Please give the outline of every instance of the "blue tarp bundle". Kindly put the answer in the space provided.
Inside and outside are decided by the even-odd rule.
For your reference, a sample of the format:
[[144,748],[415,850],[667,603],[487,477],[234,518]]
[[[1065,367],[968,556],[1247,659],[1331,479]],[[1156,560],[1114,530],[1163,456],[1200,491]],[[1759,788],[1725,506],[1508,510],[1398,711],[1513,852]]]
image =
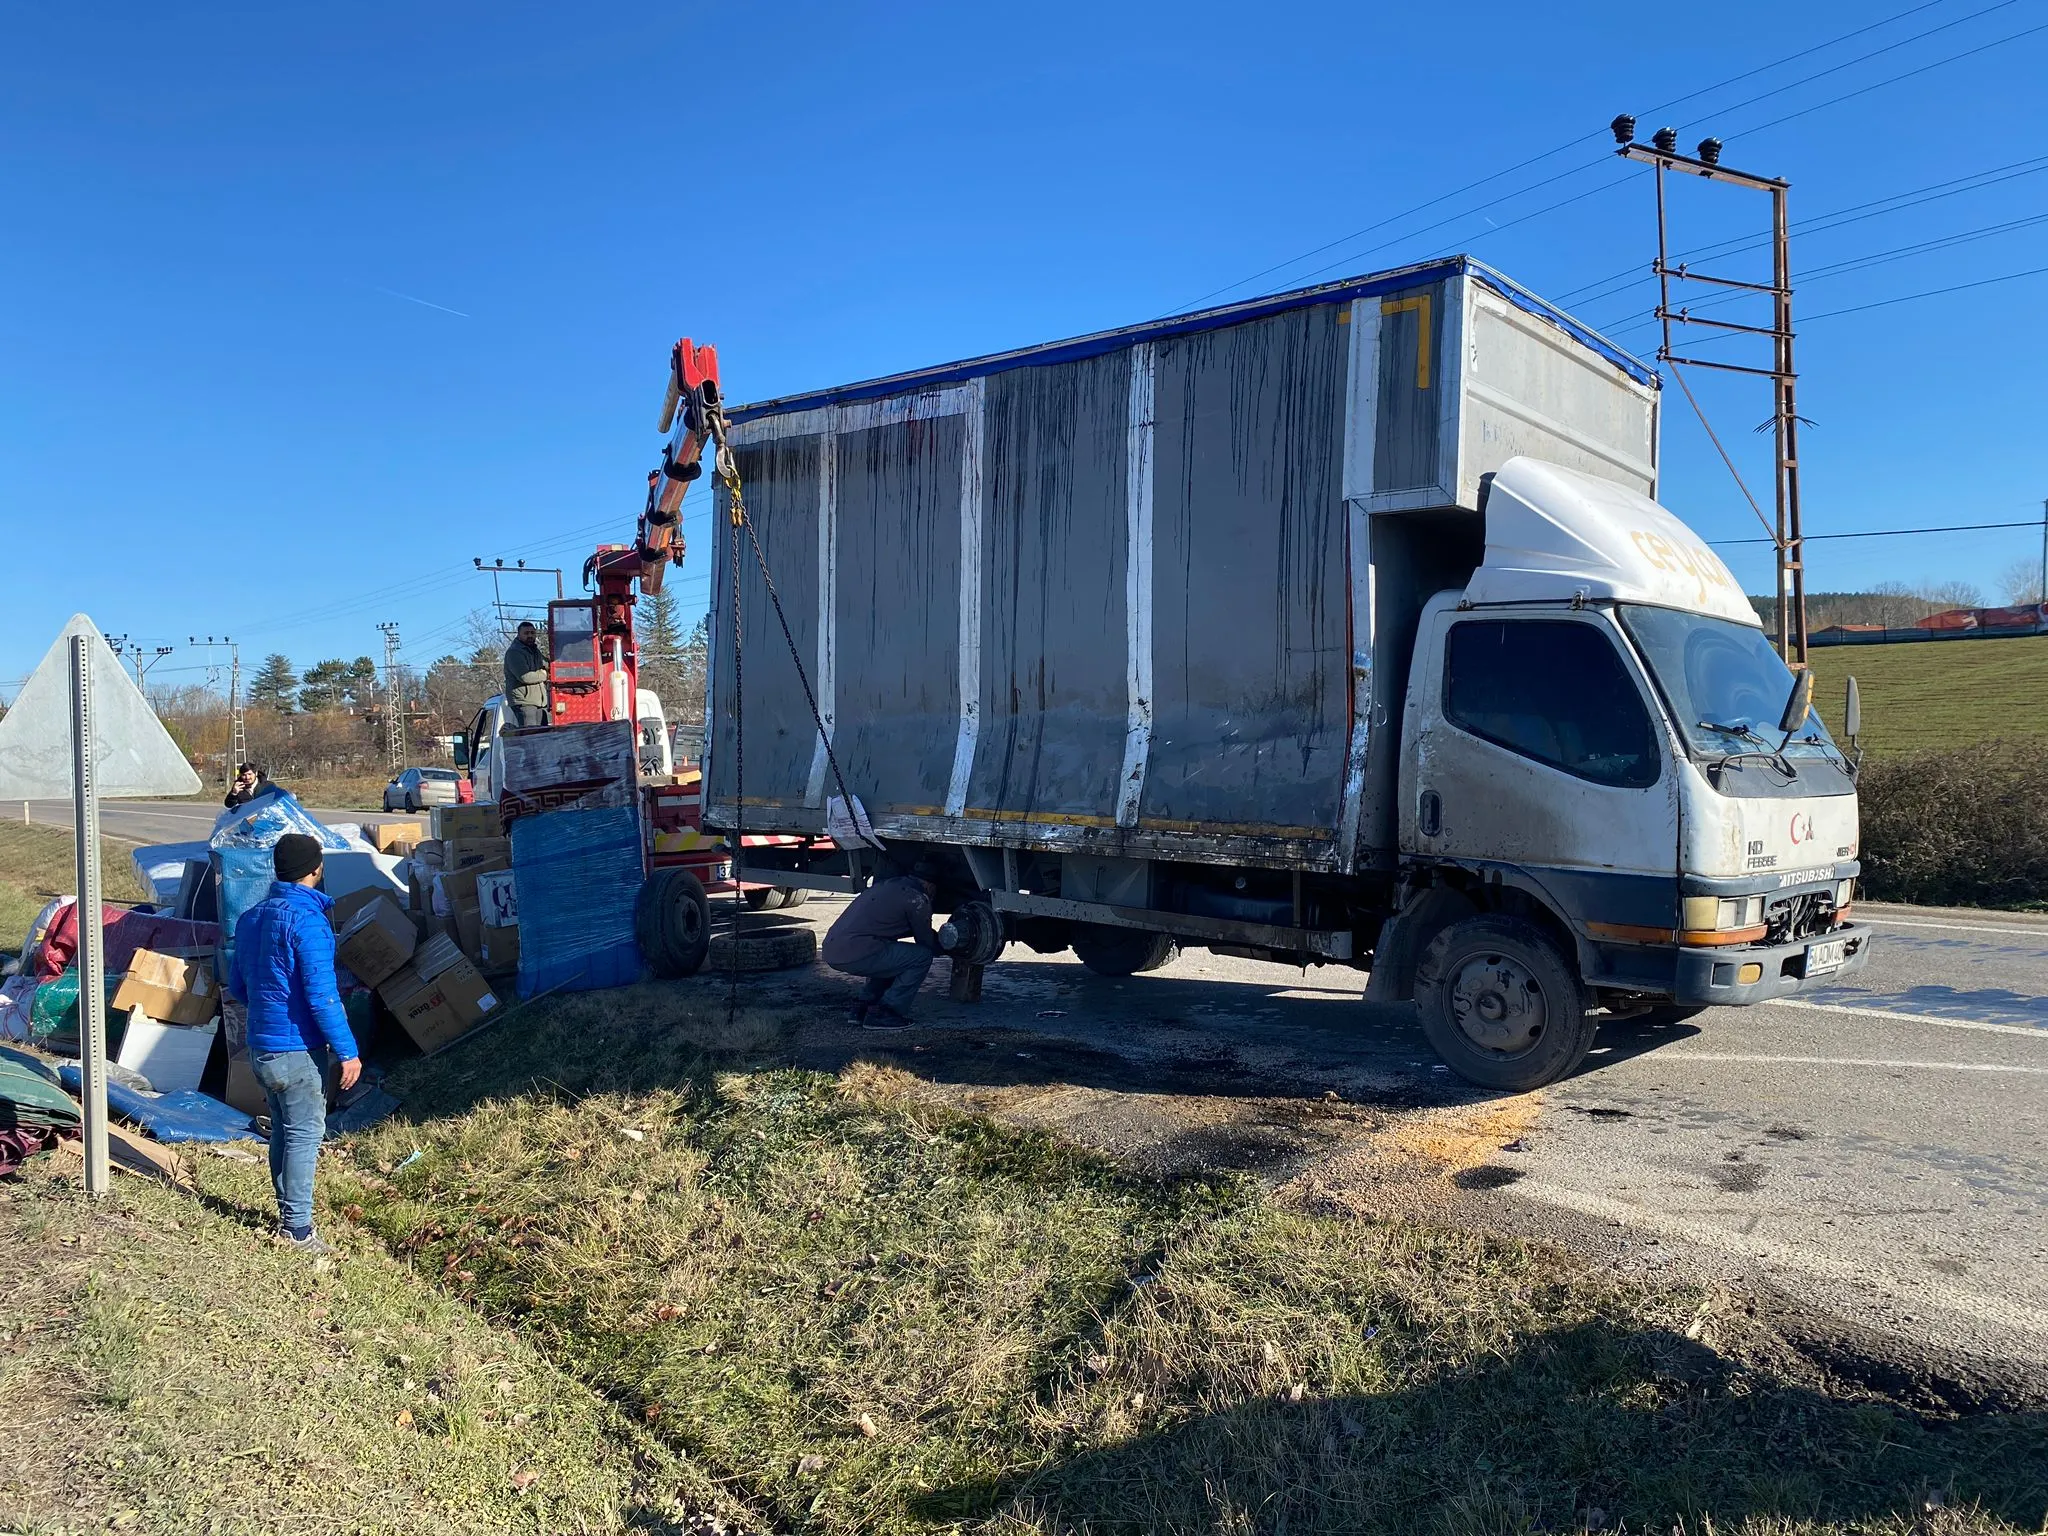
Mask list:
[[[145,1093],[110,1080],[107,1085],[107,1098],[110,1111],[136,1123],[160,1143],[221,1142],[257,1138],[250,1115],[190,1089],[163,1094]],[[82,1092],[81,1068],[74,1063],[58,1067],[59,1080],[75,1093]]]
[[643,967],[635,934],[635,907],[643,875],[642,836],[637,805],[624,808],[552,811],[518,818],[510,827],[514,884],[521,930],[519,988],[522,998],[553,990],[588,990],[628,984],[639,979]]

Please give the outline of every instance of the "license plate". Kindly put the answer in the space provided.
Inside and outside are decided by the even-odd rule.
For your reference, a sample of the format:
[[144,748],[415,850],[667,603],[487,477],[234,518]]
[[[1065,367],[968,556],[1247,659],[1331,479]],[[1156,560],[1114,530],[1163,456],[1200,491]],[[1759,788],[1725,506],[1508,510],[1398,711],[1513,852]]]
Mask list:
[[1809,945],[1805,953],[1804,975],[1809,978],[1839,969],[1845,960],[1846,939],[1835,939]]

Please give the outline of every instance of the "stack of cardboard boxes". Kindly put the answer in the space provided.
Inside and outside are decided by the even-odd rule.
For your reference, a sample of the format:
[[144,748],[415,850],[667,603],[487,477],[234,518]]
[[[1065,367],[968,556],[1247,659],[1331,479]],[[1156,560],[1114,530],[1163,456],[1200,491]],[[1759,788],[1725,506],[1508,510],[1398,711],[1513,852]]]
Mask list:
[[444,933],[430,933],[422,943],[419,921],[387,894],[378,893],[352,906],[342,918],[337,947],[339,958],[362,982],[369,983],[423,1053],[432,1053],[476,1028],[501,1004],[487,981]]
[[[419,956],[412,959],[413,974],[421,981],[446,982],[458,1015],[462,999],[477,991],[470,977],[505,978],[517,972],[519,949],[517,914],[511,895],[510,844],[494,804],[432,808],[430,835],[410,847],[409,909],[421,939]],[[432,1013],[417,987],[406,1000]],[[448,941],[446,950],[429,950],[436,936]],[[451,954],[462,966],[436,964]],[[386,1003],[403,1016],[403,1010],[387,996]]]

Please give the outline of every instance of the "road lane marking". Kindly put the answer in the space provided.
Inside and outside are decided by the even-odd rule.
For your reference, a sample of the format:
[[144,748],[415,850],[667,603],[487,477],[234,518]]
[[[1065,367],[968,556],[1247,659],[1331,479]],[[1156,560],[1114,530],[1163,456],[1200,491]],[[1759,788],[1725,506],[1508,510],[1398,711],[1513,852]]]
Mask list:
[[1691,1052],[1667,1050],[1652,1053],[1653,1060],[1702,1061],[1730,1063],[1806,1065],[1895,1069],[1916,1068],[2048,1076],[2048,1067],[1914,1060],[1847,1058],[1731,1053]]
[[[2048,1312],[2004,1297],[1980,1295],[1942,1282],[1873,1270],[1864,1259],[1833,1255],[1769,1237],[1748,1237],[1722,1226],[1531,1177],[1513,1186],[1513,1197],[1530,1198],[1618,1224],[1659,1231],[1746,1261],[1781,1264],[1820,1279],[1842,1283],[1866,1294],[1878,1285],[1895,1296],[1903,1292],[1974,1319],[2048,1338]],[[1795,1217],[1804,1213],[1779,1211],[1770,1214]]]
[[1971,924],[1931,922],[1869,917],[1865,916],[1858,920],[1872,925],[1924,929],[1934,929],[2010,935],[2015,934],[2028,935],[2048,942],[2048,928],[2017,923],[2008,925]]
[[1984,1021],[1905,1013],[1879,1009],[1824,1003],[1792,998],[1769,999],[1763,1006],[1775,1006],[1881,1019],[1893,1023],[1937,1025],[1943,1027],[2048,1040],[2048,1021],[2041,1026],[2006,1025]]

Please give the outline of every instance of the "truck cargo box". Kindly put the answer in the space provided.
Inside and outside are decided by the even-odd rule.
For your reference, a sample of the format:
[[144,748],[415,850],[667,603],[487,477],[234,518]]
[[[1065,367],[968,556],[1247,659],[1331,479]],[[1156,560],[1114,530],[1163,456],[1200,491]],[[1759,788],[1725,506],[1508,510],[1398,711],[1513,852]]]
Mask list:
[[[1389,862],[1400,710],[1416,616],[1431,593],[1463,582],[1482,556],[1481,499],[1487,475],[1513,455],[1527,454],[1656,494],[1659,381],[1642,363],[1480,262],[1458,257],[1124,329],[732,410],[733,440],[749,511],[846,781],[883,837],[1348,872]],[[736,751],[730,529],[721,496],[715,562],[706,822],[756,831],[820,831],[836,783],[751,549],[742,538],[744,758]]]

